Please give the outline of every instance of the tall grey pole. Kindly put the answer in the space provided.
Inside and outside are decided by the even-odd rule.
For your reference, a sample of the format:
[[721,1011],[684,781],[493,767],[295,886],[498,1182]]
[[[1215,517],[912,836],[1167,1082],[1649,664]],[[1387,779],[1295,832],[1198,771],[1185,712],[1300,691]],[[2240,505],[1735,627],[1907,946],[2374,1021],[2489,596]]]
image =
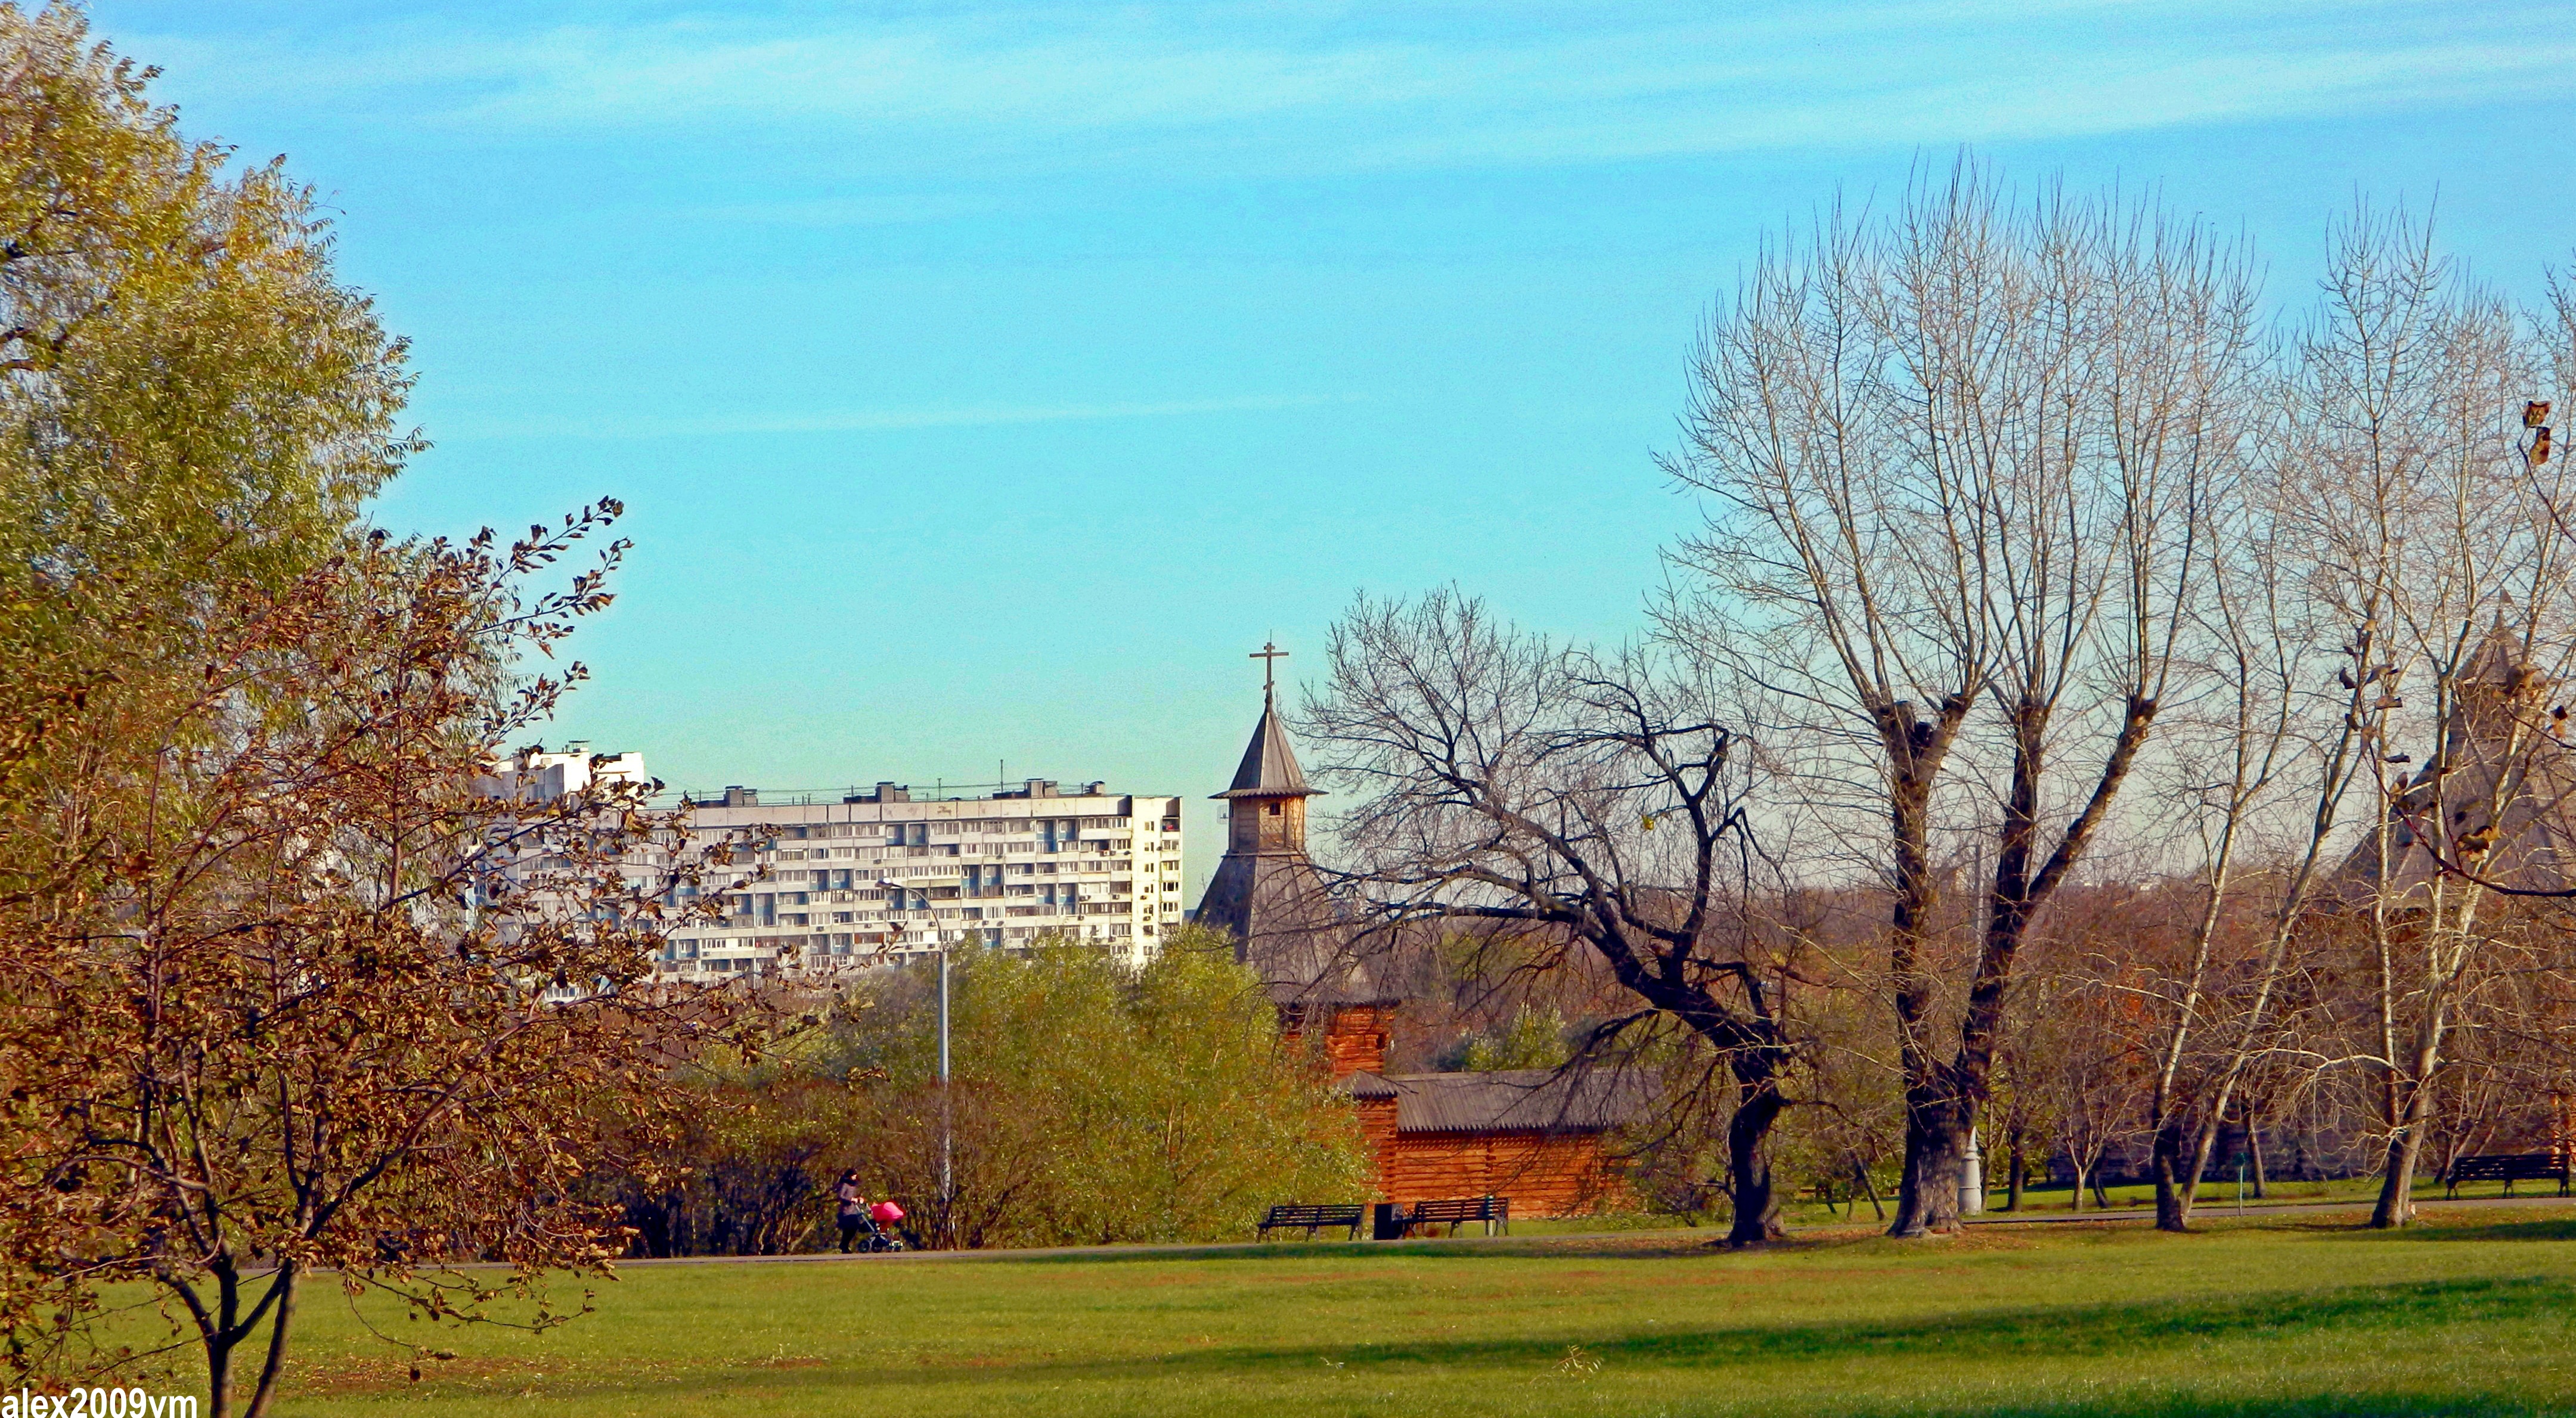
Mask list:
[[940,1178],[942,1227],[953,1235],[953,1118],[950,1096],[950,963],[947,945],[944,941],[939,946],[938,1001],[938,1073],[941,1105]]

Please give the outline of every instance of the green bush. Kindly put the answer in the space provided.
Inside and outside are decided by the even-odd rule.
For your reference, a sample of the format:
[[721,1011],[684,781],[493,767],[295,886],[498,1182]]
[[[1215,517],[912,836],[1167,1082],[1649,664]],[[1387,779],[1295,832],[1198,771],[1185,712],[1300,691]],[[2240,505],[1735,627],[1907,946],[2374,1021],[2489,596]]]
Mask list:
[[[898,1199],[924,1244],[969,1247],[1246,1239],[1261,1212],[1278,1201],[1357,1201],[1369,1195],[1369,1164],[1351,1105],[1304,1053],[1281,1042],[1272,1002],[1219,936],[1183,930],[1140,970],[1088,946],[1046,940],[1027,952],[973,946],[951,957],[952,1085],[938,1088],[934,968],[928,960],[882,971],[843,995],[821,1028],[785,1040],[757,1067],[694,1065],[679,1081],[702,1092],[703,1114],[652,1188],[627,1180],[619,1189],[647,1248],[666,1252],[807,1250],[830,1239],[833,1185],[843,1168],[859,1170],[867,1196]],[[950,1128],[950,1188],[941,1189],[942,1111]]]

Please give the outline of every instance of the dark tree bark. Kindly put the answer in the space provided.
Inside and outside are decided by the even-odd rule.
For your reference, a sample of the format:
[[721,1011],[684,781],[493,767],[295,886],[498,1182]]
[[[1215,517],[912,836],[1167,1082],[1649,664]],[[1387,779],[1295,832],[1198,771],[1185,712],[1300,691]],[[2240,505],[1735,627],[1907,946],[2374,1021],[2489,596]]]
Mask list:
[[[2123,786],[2157,712],[2155,700],[2134,692],[2128,696],[2122,726],[2082,810],[2037,870],[2032,870],[2039,834],[2038,812],[2050,705],[2028,697],[2015,707],[2012,782],[1998,839],[1998,853],[1986,900],[1986,924],[1955,1052],[1946,1061],[1932,1058],[1927,1034],[1934,987],[1914,948],[1901,950],[1897,1009],[1904,1032],[1908,1156],[1893,1235],[1912,1236],[1955,1230],[1959,1223],[1958,1177],[1968,1137],[1986,1095],[2018,952],[2034,920],[2084,853],[2111,802]],[[1900,947],[1914,947],[1920,934],[1899,930]]]
[[[1950,696],[1931,720],[1917,715],[1911,702],[1890,703],[1878,715],[1882,745],[1890,761],[1889,817],[1894,863],[1890,964],[1906,1107],[1906,1148],[1892,1235],[1911,1236],[1954,1229],[1958,1219],[1955,1180],[1970,1116],[1937,1055],[1934,1014],[1939,984],[1924,961],[1925,939],[1938,898],[1939,880],[1929,846],[1932,787],[1971,705],[1965,693]],[[1939,1165],[1946,1155],[1952,1187],[1925,1186],[1924,1171]]]
[[1760,1244],[1783,1236],[1767,1140],[1784,1105],[1775,1080],[1766,1076],[1750,1080],[1739,1077],[1738,1099],[1728,1127],[1730,1193],[1733,1211],[1727,1244],[1737,1246]]
[[2397,1229],[2412,1223],[2415,1211],[2411,1187],[2419,1164],[2425,1130],[2430,1120],[2429,1087],[2417,1087],[2409,1091],[2399,1125],[2384,1150],[2381,1185],[2369,1224],[2375,1229]]

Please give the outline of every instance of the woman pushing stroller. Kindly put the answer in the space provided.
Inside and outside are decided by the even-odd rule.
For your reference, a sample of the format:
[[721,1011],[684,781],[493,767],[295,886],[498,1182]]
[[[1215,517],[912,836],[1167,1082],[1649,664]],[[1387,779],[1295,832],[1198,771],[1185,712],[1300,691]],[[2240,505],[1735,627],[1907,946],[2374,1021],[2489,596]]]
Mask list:
[[855,1248],[863,1252],[901,1251],[906,1248],[903,1240],[889,1229],[906,1217],[903,1209],[891,1199],[881,1200],[871,1205],[863,1195],[856,1169],[846,1171],[835,1189],[838,1206],[839,1252],[847,1255]]

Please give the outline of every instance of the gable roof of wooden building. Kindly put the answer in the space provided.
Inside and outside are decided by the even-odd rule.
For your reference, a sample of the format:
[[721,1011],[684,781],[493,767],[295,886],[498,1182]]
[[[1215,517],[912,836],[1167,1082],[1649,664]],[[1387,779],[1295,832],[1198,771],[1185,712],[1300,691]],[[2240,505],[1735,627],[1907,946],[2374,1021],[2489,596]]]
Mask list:
[[1398,1133],[1446,1133],[1523,1132],[1600,1133],[1638,1116],[1652,1099],[1652,1082],[1634,1070],[1597,1069],[1531,1069],[1405,1075],[1353,1074],[1343,1084],[1355,1099],[1366,1101],[1394,1100]]

